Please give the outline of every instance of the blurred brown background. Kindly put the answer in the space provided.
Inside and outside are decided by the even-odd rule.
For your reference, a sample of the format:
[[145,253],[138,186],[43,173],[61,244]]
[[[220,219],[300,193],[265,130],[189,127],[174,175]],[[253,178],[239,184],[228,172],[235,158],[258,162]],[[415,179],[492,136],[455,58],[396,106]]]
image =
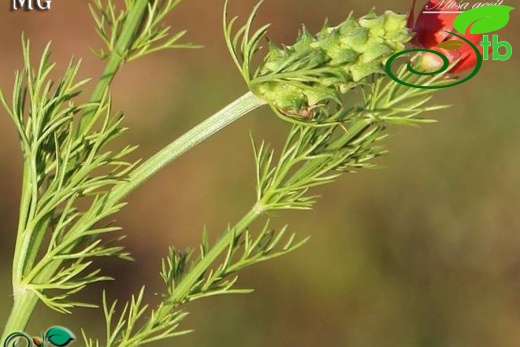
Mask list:
[[[287,222],[301,237],[312,235],[310,243],[292,255],[250,269],[241,275],[240,285],[257,289],[253,295],[215,298],[190,305],[191,314],[181,327],[197,329],[196,333],[155,345],[160,346],[270,346],[435,347],[439,346],[510,347],[520,344],[520,184],[520,98],[519,19],[514,10],[510,24],[498,34],[513,45],[513,57],[505,62],[486,61],[481,72],[468,83],[438,92],[436,102],[454,104],[450,109],[431,114],[441,122],[417,128],[394,128],[387,144],[391,153],[377,162],[386,168],[342,177],[336,184],[317,190],[323,196],[313,212],[281,213],[276,220],[279,224]],[[202,228],[207,225],[213,237],[248,210],[254,198],[253,160],[247,133],[251,130],[257,139],[282,140],[287,127],[266,108],[248,116],[177,160],[130,197],[128,206],[117,218],[128,238],[123,242],[136,258],[136,263],[106,260],[101,263],[106,273],[117,278],[115,282],[89,287],[80,297],[99,303],[103,286],[108,289],[110,298],[124,300],[146,283],[151,303],[162,285],[157,271],[170,243],[180,248],[198,245]],[[124,110],[129,131],[124,140],[141,146],[136,154],[145,158],[247,90],[226,51],[220,28],[222,0],[185,0],[168,20],[177,29],[189,29],[185,40],[204,45],[205,49],[166,52],[126,65],[113,87],[116,108]],[[82,76],[97,76],[103,65],[89,50],[100,46],[85,0],[53,0],[51,12],[10,12],[7,0],[0,9],[0,87],[10,94],[14,70],[21,65],[20,35],[23,31],[37,53],[51,39],[53,54],[61,72],[71,55],[83,59]],[[378,10],[408,11],[408,0],[356,2],[345,0],[269,0],[263,5],[257,23],[272,22],[268,36],[275,42],[291,44],[302,22],[315,32],[327,16],[332,24],[341,22],[352,9],[359,17],[375,5]],[[17,220],[21,174],[21,157],[14,127],[5,112],[0,111],[0,319],[3,323],[10,309],[10,268]],[[35,335],[52,324],[62,324],[79,334],[82,327],[92,337],[104,337],[101,311],[77,309],[72,316],[62,316],[40,307],[26,332]],[[230,10],[245,17],[254,1],[235,1]]]

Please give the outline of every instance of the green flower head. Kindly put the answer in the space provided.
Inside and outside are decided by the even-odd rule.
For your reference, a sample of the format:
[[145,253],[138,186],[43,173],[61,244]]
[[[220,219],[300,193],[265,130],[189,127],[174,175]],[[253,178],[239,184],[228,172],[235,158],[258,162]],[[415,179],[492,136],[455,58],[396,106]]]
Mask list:
[[[270,104],[278,113],[298,117],[308,117],[309,111],[320,105],[333,101],[340,105],[340,96],[355,86],[365,83],[367,78],[372,75],[384,73],[384,64],[391,55],[404,49],[404,45],[412,36],[406,26],[406,16],[387,11],[382,15],[377,15],[372,11],[368,14],[356,20],[351,13],[346,20],[336,26],[330,26],[326,23],[318,33],[313,35],[304,27],[293,45],[280,47],[270,42],[268,51],[263,61],[253,73],[250,56],[259,50],[258,43],[265,33],[267,26],[263,27],[249,38],[241,31],[244,49],[241,56],[245,58],[241,62],[236,50],[232,50],[235,54],[235,60],[239,65],[250,88],[255,94]],[[256,8],[244,30],[247,32]],[[230,27],[226,33],[230,34]]]

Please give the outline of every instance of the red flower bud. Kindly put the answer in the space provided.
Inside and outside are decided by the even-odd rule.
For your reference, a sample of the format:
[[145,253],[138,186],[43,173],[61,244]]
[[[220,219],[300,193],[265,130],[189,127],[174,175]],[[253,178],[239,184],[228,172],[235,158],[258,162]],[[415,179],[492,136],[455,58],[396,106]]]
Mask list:
[[[451,73],[459,73],[475,66],[477,62],[477,57],[472,47],[465,43],[459,48],[451,49],[437,47],[444,42],[450,40],[459,40],[445,31],[454,31],[453,22],[458,14],[459,7],[456,0],[430,0],[424,5],[415,22],[414,17],[415,0],[413,0],[407,23],[408,28],[414,31],[415,35],[412,40],[412,44],[417,47],[435,50],[445,55],[451,63],[458,61],[449,71]],[[465,38],[479,48],[482,54],[482,47],[480,43],[482,39],[482,34],[469,34],[469,28],[467,33],[461,33]],[[433,60],[440,60],[439,57],[430,54]],[[436,13],[428,12],[432,11]]]

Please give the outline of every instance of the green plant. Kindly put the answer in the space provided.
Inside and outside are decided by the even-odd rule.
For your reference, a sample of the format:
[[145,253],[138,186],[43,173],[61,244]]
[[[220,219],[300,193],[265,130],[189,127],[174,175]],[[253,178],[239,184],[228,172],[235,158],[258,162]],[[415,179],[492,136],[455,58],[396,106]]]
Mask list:
[[[3,341],[11,332],[24,330],[38,301],[59,312],[68,313],[77,306],[95,307],[92,303],[76,302],[74,295],[90,284],[110,279],[98,269],[91,269],[94,257],[117,257],[129,260],[130,256],[119,243],[118,228],[106,219],[121,210],[126,196],[166,165],[208,137],[258,107],[268,104],[281,119],[293,123],[279,156],[267,143],[252,140],[256,165],[256,199],[242,219],[222,232],[220,238],[212,245],[204,235],[200,248],[182,251],[171,247],[163,262],[161,273],[165,286],[160,305],[151,309],[143,300],[145,287],[118,312],[116,303],[109,304],[104,295],[102,304],[106,320],[107,337],[104,346],[133,347],[186,333],[179,325],[186,314],[184,303],[216,295],[250,292],[235,287],[238,272],[246,267],[283,255],[300,247],[307,239],[300,240],[285,227],[276,231],[266,219],[261,230],[255,231],[251,224],[271,211],[283,209],[310,210],[317,199],[311,189],[332,182],[342,173],[374,166],[372,159],[384,153],[381,141],[389,124],[414,124],[431,121],[418,117],[424,112],[439,109],[443,106],[426,106],[433,92],[403,87],[384,75],[384,63],[389,56],[402,49],[411,36],[405,26],[406,17],[389,11],[379,16],[372,12],[358,19],[351,15],[338,26],[325,26],[315,35],[303,29],[294,45],[280,48],[271,43],[261,63],[255,67],[253,57],[259,54],[268,26],[252,31],[253,20],[261,2],[256,6],[244,25],[235,30],[238,18],[228,19],[224,6],[224,34],[232,57],[249,87],[248,92],[146,160],[131,163],[126,156],[137,148],[130,145],[115,151],[106,146],[124,133],[122,113],[112,111],[109,86],[123,64],[163,49],[196,47],[189,44],[178,44],[185,32],[173,34],[163,21],[181,0],[125,0],[123,8],[117,8],[111,0],[94,0],[91,9],[98,32],[106,47],[97,52],[107,62],[88,102],[77,101],[88,80],[76,80],[80,64],[72,61],[60,79],[54,80],[50,77],[55,65],[50,59],[50,44],[45,49],[38,64],[31,62],[29,40],[22,39],[24,68],[16,74],[11,102],[1,93],[0,100],[18,130],[24,161],[22,196],[13,267],[13,308],[4,330]],[[429,80],[400,69],[398,76],[428,85],[448,83],[441,75]],[[102,345],[84,334],[85,344],[90,347]],[[363,95],[359,101],[351,96],[355,93]]]

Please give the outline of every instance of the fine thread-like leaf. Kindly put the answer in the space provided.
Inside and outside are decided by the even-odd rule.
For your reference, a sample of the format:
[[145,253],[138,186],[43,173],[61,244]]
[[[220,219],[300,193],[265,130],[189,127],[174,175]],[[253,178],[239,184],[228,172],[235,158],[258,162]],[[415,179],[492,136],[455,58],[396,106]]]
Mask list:
[[[110,96],[106,93],[99,103],[77,103],[76,99],[88,80],[77,80],[81,62],[71,61],[62,76],[56,81],[49,78],[56,64],[50,61],[50,45],[46,45],[36,69],[32,65],[29,42],[23,40],[24,69],[16,74],[11,105],[6,101],[4,95],[0,93],[0,101],[16,124],[24,157],[24,177],[18,238],[15,253],[14,276],[23,287],[35,291],[42,301],[52,308],[61,312],[70,312],[70,308],[82,304],[73,302],[66,302],[66,298],[84,288],[86,284],[109,279],[95,270],[89,270],[91,263],[88,259],[93,257],[110,256],[130,258],[121,246],[110,246],[112,241],[96,239],[98,235],[113,232],[120,229],[112,226],[99,227],[98,223],[119,210],[125,204],[105,205],[110,188],[124,181],[134,165],[124,159],[135,147],[128,146],[118,151],[109,151],[105,147],[125,130],[121,126],[122,114],[112,114]],[[78,116],[87,110],[92,110],[101,121],[97,127],[77,138],[73,136]],[[46,235],[50,235],[47,247],[42,247]],[[40,248],[46,252],[37,252]]]
[[180,31],[174,34],[171,33],[171,26],[164,25],[164,19],[182,0],[162,0],[152,1],[147,4],[147,14],[139,29],[126,52],[116,52],[116,45],[118,41],[118,37],[121,36],[125,22],[128,18],[133,6],[135,6],[135,1],[129,0],[125,0],[125,7],[122,9],[118,9],[112,0],[93,0],[93,4],[89,4],[90,11],[96,25],[96,31],[104,43],[106,48],[93,51],[102,58],[106,58],[115,53],[124,55],[123,61],[131,61],[161,51],[169,49],[182,48],[196,48],[201,47],[188,43],[182,44],[177,42],[186,35],[186,31]]

